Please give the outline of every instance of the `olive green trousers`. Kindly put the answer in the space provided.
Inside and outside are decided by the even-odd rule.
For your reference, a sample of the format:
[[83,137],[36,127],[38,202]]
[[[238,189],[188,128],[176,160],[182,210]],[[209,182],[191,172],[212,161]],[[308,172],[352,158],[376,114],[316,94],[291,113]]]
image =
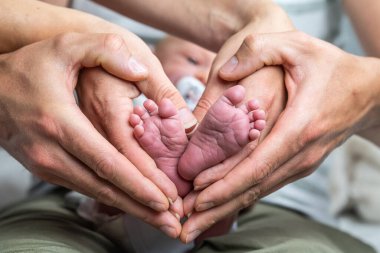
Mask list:
[[[231,253],[241,253],[245,252],[266,253],[278,252],[305,253],[309,252],[322,253],[371,253],[375,251],[363,243],[340,231],[320,224],[289,210],[264,204],[257,204],[253,209],[238,218],[238,229],[234,232],[218,237],[207,239],[192,252],[201,253],[212,253],[216,252]],[[7,253],[25,252],[38,253],[51,252],[58,253],[111,253],[126,252],[119,248],[105,235],[101,234],[93,224],[84,220],[73,211],[66,208],[64,204],[64,193],[59,192],[34,199],[30,199],[9,207],[0,212],[0,253]]]

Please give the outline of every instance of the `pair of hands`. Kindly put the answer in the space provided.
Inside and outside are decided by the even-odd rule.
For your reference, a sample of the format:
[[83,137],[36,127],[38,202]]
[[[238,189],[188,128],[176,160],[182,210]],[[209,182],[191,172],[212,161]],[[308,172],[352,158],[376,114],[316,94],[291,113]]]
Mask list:
[[[378,95],[363,77],[375,75],[363,59],[349,55],[325,43],[311,39],[299,32],[274,35],[247,36],[233,61],[236,67],[225,67],[219,70],[228,55],[219,54],[209,81],[222,84],[210,86],[200,103],[196,113],[199,119],[219,95],[215,90],[223,91],[229,83],[222,82],[219,77],[231,81],[231,85],[237,82],[250,86],[250,94],[262,94],[264,108],[268,110],[269,123],[274,123],[277,116],[281,115],[270,133],[257,149],[249,145],[242,153],[199,175],[194,182],[197,189],[206,188],[191,200],[196,211],[182,227],[177,220],[169,211],[169,198],[173,200],[177,198],[175,186],[155,165],[134,140],[127,119],[132,107],[131,100],[141,90],[149,97],[157,101],[167,96],[180,108],[184,108],[185,104],[164,74],[156,58],[151,54],[149,49],[141,50],[140,42],[131,35],[90,35],[68,34],[30,45],[15,52],[0,56],[2,86],[0,87],[1,145],[35,174],[50,182],[62,185],[93,197],[106,204],[117,207],[159,228],[172,237],[181,236],[181,240],[189,242],[215,222],[222,219],[286,184],[310,173],[331,150],[355,132],[368,128],[375,124],[368,116],[374,113],[374,97]],[[281,114],[285,99],[282,83],[268,85],[269,80],[266,72],[278,73],[274,80],[282,73],[274,69],[264,69],[254,73],[260,82],[251,74],[265,65],[282,65],[285,72],[285,85],[288,96],[285,109]],[[88,118],[79,109],[73,96],[80,69],[102,66],[110,75],[97,68],[81,72],[78,90],[80,105]],[[185,124],[190,128],[194,120],[186,110],[182,110]],[[102,89],[111,83],[113,88],[106,88],[110,93],[97,92],[97,89],[83,89],[94,85]],[[227,42],[224,52],[234,52]],[[86,96],[93,98],[91,104]],[[42,55],[44,61],[37,61]]]
[[[93,197],[106,204],[117,207],[161,229],[170,236],[177,237],[182,231],[181,238],[184,242],[191,227],[199,227],[198,231],[204,229],[221,215],[202,224],[196,222],[197,213],[182,228],[177,220],[168,210],[170,200],[177,199],[177,192],[173,183],[161,172],[133,139],[131,131],[126,127],[131,96],[135,96],[136,87],[148,97],[156,101],[166,97],[172,100],[180,111],[185,127],[191,129],[195,120],[190,111],[185,109],[185,103],[164,73],[158,61],[142,41],[125,30],[96,18],[73,11],[44,6],[39,1],[26,5],[14,5],[12,1],[4,1],[4,14],[8,14],[10,10],[16,10],[22,16],[31,18],[14,20],[14,16],[4,16],[9,23],[1,33],[9,35],[2,48],[3,52],[9,52],[26,45],[31,45],[20,50],[0,57],[2,69],[0,93],[1,99],[1,124],[0,144],[36,175],[47,181],[68,187]],[[232,53],[250,31],[272,30],[285,24],[278,19],[279,13],[267,8],[269,1],[243,1],[238,5],[225,1],[208,2],[219,8],[208,8],[203,1],[190,1],[189,6],[201,12],[199,23],[188,23],[190,11],[181,4],[177,6],[182,12],[183,18],[172,14],[169,19],[163,19],[159,8],[149,8],[149,2],[127,1],[132,5],[125,9],[159,23],[168,30],[172,25],[171,18],[187,21],[178,23],[174,29],[177,34],[188,34],[191,39],[217,50],[230,35],[239,32],[223,47],[226,54],[219,53],[220,62]],[[82,87],[96,85],[109,91],[104,93],[94,90],[92,103],[86,102],[85,94],[79,86],[80,104],[87,117],[78,108],[72,95],[80,70]],[[109,36],[87,38],[88,35],[66,35],[35,44],[31,44],[68,31],[91,33],[115,33],[122,37]],[[203,98],[211,105],[217,92],[210,92]],[[111,66],[105,65],[105,52],[112,52]],[[221,93],[226,87],[224,83],[217,81],[214,86]],[[105,87],[111,83],[115,84],[116,96]],[[162,1],[159,6],[172,6],[176,1]],[[100,65],[112,75],[98,70],[87,70]],[[35,15],[30,15],[30,10],[39,10]],[[213,17],[213,24],[210,28],[209,16]],[[272,97],[274,93],[269,86],[267,90]],[[207,111],[207,104],[203,103],[203,108]],[[231,18],[226,21],[224,13]],[[199,32],[201,26],[205,32]],[[39,61],[40,55],[45,60]],[[31,20],[34,26],[29,26]],[[198,118],[203,114],[198,112]]]

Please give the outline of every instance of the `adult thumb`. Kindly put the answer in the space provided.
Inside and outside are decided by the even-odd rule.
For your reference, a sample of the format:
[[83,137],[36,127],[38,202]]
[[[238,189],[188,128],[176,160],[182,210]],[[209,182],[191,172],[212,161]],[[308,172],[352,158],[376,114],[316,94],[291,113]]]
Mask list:
[[[108,72],[122,79],[130,81],[138,81],[146,79],[148,75],[148,70],[129,50],[124,40],[120,35],[114,34],[88,34],[68,33],[56,37],[54,42],[56,47],[61,50],[58,52],[65,52],[66,59],[71,62],[69,66],[74,66],[74,72],[80,68],[86,67],[88,68],[100,66]],[[66,48],[70,48],[70,52],[66,52]]]
[[244,78],[252,74],[265,66],[280,65],[294,65],[295,57],[304,51],[305,46],[309,44],[308,36],[300,32],[283,32],[285,33],[263,34],[255,35],[251,34],[246,37],[237,52],[220,68],[219,73],[220,78],[227,81],[236,81]]

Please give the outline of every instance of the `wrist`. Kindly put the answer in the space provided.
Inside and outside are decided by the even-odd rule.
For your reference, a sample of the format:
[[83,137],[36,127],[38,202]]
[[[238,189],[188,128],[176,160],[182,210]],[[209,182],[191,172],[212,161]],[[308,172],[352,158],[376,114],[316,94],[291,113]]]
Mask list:
[[[100,22],[101,19],[89,14],[71,9],[55,6],[38,1],[32,1],[26,5],[22,4],[16,4],[11,1],[5,1],[3,4],[1,12],[6,23],[0,29],[0,33],[4,39],[0,46],[0,53],[11,52],[32,43],[50,38],[62,33],[73,32],[86,32],[97,29],[96,24]],[[18,13],[18,15],[14,15],[13,13]]]
[[370,139],[376,136],[370,136],[373,134],[373,130],[377,131],[380,127],[380,60],[376,58],[362,57],[356,57],[360,59],[356,61],[363,67],[359,69],[360,78],[365,78],[360,83],[363,85],[360,88],[364,89],[368,95],[368,109],[364,116],[360,127],[359,127],[357,132],[358,134]]
[[212,49],[217,52],[223,44],[234,34],[241,33],[240,36],[255,33],[268,33],[289,31],[295,29],[289,17],[283,9],[272,1],[268,0],[258,0],[254,1],[248,0],[242,0],[237,2],[233,1],[225,6],[226,10],[226,14],[222,15],[217,13],[217,10],[213,10],[211,16],[215,17],[211,28],[212,32],[209,33],[213,38],[209,41],[213,41]]
[[295,28],[286,12],[278,5],[270,1],[263,1],[266,3],[261,4],[260,9],[259,6],[253,14],[248,14],[245,22],[247,26],[250,26],[251,32],[258,33],[270,33],[290,31],[295,29]]

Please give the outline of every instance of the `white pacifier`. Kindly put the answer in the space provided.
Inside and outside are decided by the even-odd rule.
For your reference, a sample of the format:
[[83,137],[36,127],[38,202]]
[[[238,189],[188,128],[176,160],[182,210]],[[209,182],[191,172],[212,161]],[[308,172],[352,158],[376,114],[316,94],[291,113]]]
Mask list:
[[177,88],[187,104],[190,110],[194,110],[205,89],[205,88],[204,84],[194,77],[190,76],[185,76],[178,81],[176,85]]

